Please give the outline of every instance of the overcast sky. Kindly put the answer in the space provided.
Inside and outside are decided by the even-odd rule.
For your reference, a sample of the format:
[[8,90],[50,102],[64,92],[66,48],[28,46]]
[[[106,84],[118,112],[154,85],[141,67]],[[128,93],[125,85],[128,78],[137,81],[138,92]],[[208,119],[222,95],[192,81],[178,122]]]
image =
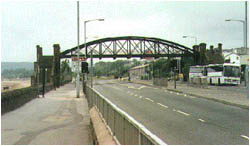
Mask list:
[[[240,19],[244,20],[245,16],[244,10],[245,6],[245,2],[238,1],[234,2],[218,1],[209,2],[173,1],[174,2],[152,0],[138,1],[133,0],[128,1],[106,0],[92,0],[88,1],[80,1],[80,43],[84,43],[83,21],[88,19],[105,18],[104,22],[92,22],[87,24],[87,35],[90,40],[98,38],[120,36],[138,36],[157,37],[179,43],[191,48],[194,43],[194,39],[181,37],[184,35],[196,36],[198,39],[198,43],[205,42],[208,46],[213,45],[216,47],[218,43],[223,43],[223,49],[228,49],[238,47],[242,47],[243,43],[243,27],[241,23],[237,22],[225,22],[225,19]],[[59,43],[61,47],[61,51],[77,46],[77,1],[25,1],[21,2],[5,1],[1,4],[1,61],[18,61],[16,62],[27,61],[32,62],[36,60],[36,45],[42,46],[45,55],[53,55],[53,44]]]

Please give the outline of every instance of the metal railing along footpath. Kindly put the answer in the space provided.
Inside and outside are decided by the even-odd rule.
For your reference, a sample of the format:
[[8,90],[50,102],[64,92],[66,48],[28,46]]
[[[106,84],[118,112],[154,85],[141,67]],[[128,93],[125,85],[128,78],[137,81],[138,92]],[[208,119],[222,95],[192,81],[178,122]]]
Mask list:
[[88,101],[89,107],[90,109],[94,106],[96,107],[100,114],[104,122],[107,126],[111,134],[114,138],[115,140],[118,144],[127,145],[154,145],[152,144],[159,145],[167,145],[163,141],[153,134],[141,124],[139,123],[133,118],[119,108],[93,88],[88,87],[90,86],[85,86],[86,96]]

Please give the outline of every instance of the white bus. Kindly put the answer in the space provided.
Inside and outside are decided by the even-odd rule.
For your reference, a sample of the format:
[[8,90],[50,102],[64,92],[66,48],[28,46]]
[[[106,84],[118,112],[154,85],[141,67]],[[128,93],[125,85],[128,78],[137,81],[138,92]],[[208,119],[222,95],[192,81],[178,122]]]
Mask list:
[[198,66],[190,66],[189,73],[189,79],[200,77],[204,77],[205,67],[206,66],[200,66],[196,65]]
[[241,72],[240,65],[234,64],[225,63],[223,64],[211,64],[205,67],[204,77],[205,76],[207,76],[207,79],[208,83],[212,84],[216,84],[220,85],[222,84],[239,85],[240,83],[240,78]]

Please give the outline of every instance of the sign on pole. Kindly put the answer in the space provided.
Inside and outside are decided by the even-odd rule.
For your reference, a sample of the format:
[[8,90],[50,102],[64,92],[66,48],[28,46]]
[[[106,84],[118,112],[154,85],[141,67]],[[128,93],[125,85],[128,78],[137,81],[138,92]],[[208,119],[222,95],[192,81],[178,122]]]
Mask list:
[[[79,57],[79,61],[81,61],[82,62],[87,60],[87,58],[83,57]],[[78,61],[78,58],[76,57],[72,57],[72,61]]]

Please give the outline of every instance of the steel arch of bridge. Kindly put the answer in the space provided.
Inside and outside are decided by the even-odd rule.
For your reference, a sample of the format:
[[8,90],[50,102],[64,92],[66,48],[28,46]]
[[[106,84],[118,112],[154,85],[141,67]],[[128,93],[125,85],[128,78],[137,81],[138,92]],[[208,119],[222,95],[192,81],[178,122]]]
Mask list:
[[[120,58],[125,58],[138,57],[142,58],[149,57],[156,57],[154,58],[163,57],[182,57],[187,56],[194,57],[193,53],[194,54],[193,50],[187,47],[177,43],[166,40],[165,40],[158,38],[145,37],[133,36],[124,36],[122,37],[113,37],[100,39],[88,42],[84,44],[80,45],[80,49],[83,55],[80,56],[84,56],[85,54],[88,59],[91,55],[91,51],[93,48],[93,58],[115,58],[113,59]],[[71,58],[72,56],[76,56],[77,46],[75,47],[65,51],[60,54],[60,58]],[[87,46],[87,49],[85,50],[85,45]],[[83,54],[82,50],[84,50],[85,51]]]

